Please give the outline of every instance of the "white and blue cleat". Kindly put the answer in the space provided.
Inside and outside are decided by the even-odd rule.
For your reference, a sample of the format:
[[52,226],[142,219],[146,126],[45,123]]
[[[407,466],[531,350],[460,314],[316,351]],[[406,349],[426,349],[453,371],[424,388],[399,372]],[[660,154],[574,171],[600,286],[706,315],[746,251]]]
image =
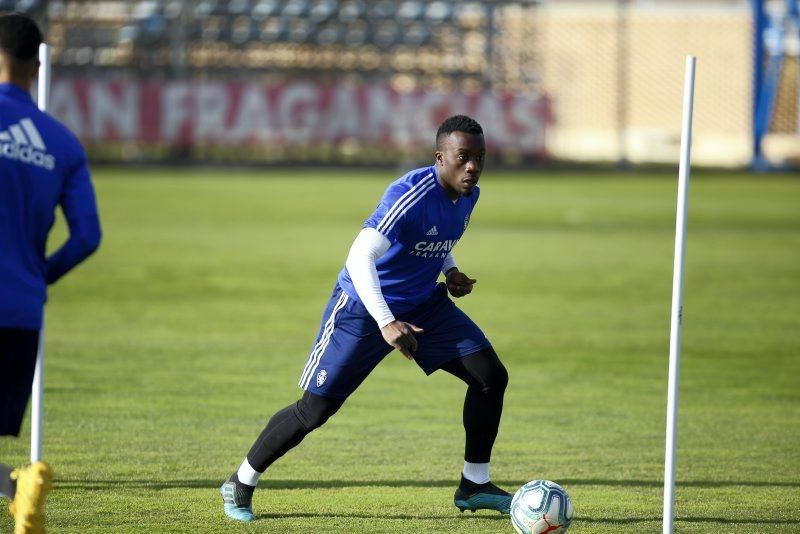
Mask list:
[[253,521],[256,518],[252,509],[252,496],[255,488],[239,482],[232,477],[223,483],[220,488],[220,493],[223,499],[223,508],[224,512],[229,518],[240,521],[247,522]]

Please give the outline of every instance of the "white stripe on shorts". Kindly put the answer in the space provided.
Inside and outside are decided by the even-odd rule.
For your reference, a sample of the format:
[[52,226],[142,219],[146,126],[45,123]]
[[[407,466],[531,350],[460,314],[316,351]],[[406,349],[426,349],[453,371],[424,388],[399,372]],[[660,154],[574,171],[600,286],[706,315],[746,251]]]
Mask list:
[[307,388],[309,382],[321,359],[322,354],[329,343],[334,327],[335,317],[338,311],[344,307],[348,299],[347,295],[343,290],[342,292],[327,321],[326,321],[322,336],[312,350],[310,354],[300,379],[299,384],[303,389]]

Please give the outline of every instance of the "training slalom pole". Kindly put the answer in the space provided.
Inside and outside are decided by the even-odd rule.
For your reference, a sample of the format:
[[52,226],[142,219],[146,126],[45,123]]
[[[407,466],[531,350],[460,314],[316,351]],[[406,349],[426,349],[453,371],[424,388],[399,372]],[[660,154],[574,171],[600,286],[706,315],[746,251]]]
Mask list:
[[683,274],[685,249],[685,229],[688,195],[688,184],[689,180],[693,105],[696,57],[687,55],[685,66],[685,76],[678,190],[676,221],[676,233],[674,254],[673,285],[671,316],[667,410],[664,491],[663,524],[663,534],[672,534],[674,518],[675,474],[679,374],[680,366],[680,348],[682,313]]
[[[44,318],[40,332],[35,370],[32,389],[31,416],[31,453],[30,458],[32,463],[40,460],[42,456],[43,410],[44,384],[45,332]],[[46,112],[49,106],[50,73],[50,47],[43,42],[39,48],[39,57],[40,65],[37,80],[37,104],[39,109]]]

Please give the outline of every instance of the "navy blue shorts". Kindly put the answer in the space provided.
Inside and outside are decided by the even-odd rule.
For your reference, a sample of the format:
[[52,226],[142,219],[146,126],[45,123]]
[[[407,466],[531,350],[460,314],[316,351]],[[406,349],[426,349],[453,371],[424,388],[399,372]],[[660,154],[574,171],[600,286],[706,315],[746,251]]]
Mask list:
[[32,330],[0,328],[0,436],[5,435],[18,436],[31,392],[38,348],[39,330]]
[[[318,334],[300,378],[299,385],[305,390],[324,397],[343,399],[350,395],[393,348],[384,340],[376,322],[360,302],[349,297],[337,284],[323,314]],[[418,348],[414,355],[416,363],[428,376],[447,362],[492,347],[480,328],[465,314],[459,310],[448,296],[445,284],[439,283],[431,298],[409,313],[397,315],[397,319],[421,327],[425,331],[417,336]]]

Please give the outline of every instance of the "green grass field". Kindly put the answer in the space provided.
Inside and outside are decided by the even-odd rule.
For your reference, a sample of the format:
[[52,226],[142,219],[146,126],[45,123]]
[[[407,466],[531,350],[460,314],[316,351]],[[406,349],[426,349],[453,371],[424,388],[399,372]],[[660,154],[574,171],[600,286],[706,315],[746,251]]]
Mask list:
[[[428,377],[396,353],[387,358],[333,419],[267,471],[254,498],[258,521],[244,527],[223,517],[217,485],[238,465],[270,414],[298,398],[297,381],[318,326],[319,317],[352,240],[395,172],[122,170],[98,169],[95,174],[105,238],[99,253],[51,290],[47,314],[45,457],[56,469],[56,485],[48,500],[47,525],[54,533],[121,532],[513,532],[508,518],[495,513],[459,514],[451,502],[462,462],[461,383],[445,374]],[[660,532],[676,180],[673,175],[488,172],[482,177],[482,195],[468,231],[454,252],[461,269],[479,280],[474,293],[458,302],[491,339],[512,376],[492,465],[493,479],[511,490],[531,479],[546,478],[561,482],[573,499],[577,514],[570,533]],[[676,505],[678,532],[800,532],[800,180],[781,177],[695,173],[691,186],[687,244]],[[0,462],[23,463],[28,455],[28,423],[20,440],[0,439]],[[11,518],[1,516],[0,532],[11,532]],[[60,226],[50,245],[65,236]]]

